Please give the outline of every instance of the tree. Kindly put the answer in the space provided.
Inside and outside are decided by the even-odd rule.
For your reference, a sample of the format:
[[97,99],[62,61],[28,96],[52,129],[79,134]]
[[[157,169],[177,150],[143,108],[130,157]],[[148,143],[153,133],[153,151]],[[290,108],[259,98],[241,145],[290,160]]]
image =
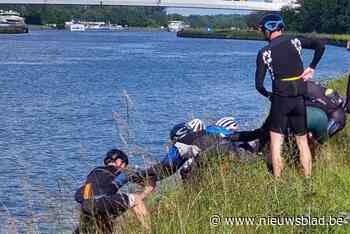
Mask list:
[[90,21],[101,21],[140,27],[147,26],[153,26],[155,27],[167,25],[167,16],[164,8],[160,7],[132,7],[110,6],[64,6],[42,5],[2,5],[1,8],[5,10],[15,10],[19,12],[26,18],[26,22],[30,24],[41,24],[54,23],[60,25],[64,25],[64,22],[74,19]]
[[257,12],[259,13],[254,13],[250,14],[247,16],[246,17],[246,23],[248,27],[248,28],[257,29],[258,24],[261,19],[264,15],[269,14],[269,12]]
[[301,0],[297,2],[301,5],[297,8],[286,8],[282,9],[282,14],[285,19],[287,26],[290,30],[301,32],[312,32],[314,31],[322,33],[350,33],[350,0],[307,0],[301,1]]

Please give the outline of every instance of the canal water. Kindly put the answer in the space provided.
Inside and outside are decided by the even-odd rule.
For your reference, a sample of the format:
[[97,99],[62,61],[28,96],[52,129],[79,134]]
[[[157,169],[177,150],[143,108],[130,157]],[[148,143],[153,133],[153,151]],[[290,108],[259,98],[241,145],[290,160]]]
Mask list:
[[[266,42],[231,40],[190,39],[177,38],[174,33],[158,32],[93,32],[73,33],[62,31],[34,31],[27,35],[0,35],[0,110],[0,234],[16,227],[20,233],[29,230],[41,233],[68,233],[75,221],[76,207],[72,195],[91,168],[102,163],[103,155],[113,147],[122,148],[131,155],[131,167],[144,166],[145,161],[150,164],[164,155],[169,131],[174,124],[196,117],[211,123],[222,116],[234,116],[239,122],[242,129],[251,129],[260,124],[268,109],[268,102],[256,92],[254,85],[255,61],[257,52]],[[317,70],[316,79],[329,79],[349,71],[350,53],[343,48],[328,46],[324,57]],[[312,54],[305,50],[305,63],[309,63]]]

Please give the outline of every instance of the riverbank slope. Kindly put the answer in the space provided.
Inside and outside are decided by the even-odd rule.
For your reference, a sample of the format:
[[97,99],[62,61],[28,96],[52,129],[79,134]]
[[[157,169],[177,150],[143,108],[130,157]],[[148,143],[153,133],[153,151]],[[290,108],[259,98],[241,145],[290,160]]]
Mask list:
[[[335,222],[346,223],[345,217],[350,214],[350,144],[348,143],[350,135],[350,127],[349,125],[320,149],[313,165],[313,189],[316,194],[310,197],[304,196],[304,184],[302,170],[298,165],[287,165],[283,173],[283,179],[277,182],[267,171],[265,164],[262,159],[255,163],[247,164],[240,164],[224,155],[217,154],[210,158],[210,166],[201,172],[197,184],[185,185],[178,183],[175,188],[164,190],[154,195],[150,204],[152,227],[152,233],[288,233],[350,233],[350,224],[335,225]],[[138,233],[143,231],[134,219],[128,214],[118,220],[118,228],[121,233]],[[302,217],[306,218],[310,214],[309,220],[320,225],[285,224],[287,218]],[[344,94],[347,80],[345,77],[328,84]],[[251,217],[250,221],[234,219],[224,221],[226,217]],[[285,157],[290,156],[294,152],[285,152]],[[162,181],[161,186],[166,186],[167,182]],[[265,225],[274,222],[278,225]],[[279,218],[280,226],[275,218]],[[324,226],[322,222],[330,223]]]

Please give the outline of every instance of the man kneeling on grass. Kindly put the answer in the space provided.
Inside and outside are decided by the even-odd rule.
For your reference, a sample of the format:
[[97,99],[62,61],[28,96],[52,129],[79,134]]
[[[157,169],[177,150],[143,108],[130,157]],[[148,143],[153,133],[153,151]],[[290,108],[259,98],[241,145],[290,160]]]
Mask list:
[[[89,225],[95,225],[97,229],[103,233],[113,233],[113,218],[122,214],[130,208],[133,210],[137,218],[146,229],[149,229],[149,224],[147,220],[148,213],[143,201],[154,189],[155,184],[147,185],[145,187],[144,192],[131,194],[119,192],[121,185],[125,184],[124,182],[125,174],[122,172],[127,168],[128,162],[128,158],[126,154],[120,150],[116,149],[111,149],[106,155],[104,162],[104,166],[94,168],[88,175],[85,184],[78,189],[75,195],[75,200],[81,204],[82,217],[90,223]],[[73,233],[83,233],[87,231],[89,227],[84,227],[82,226]]]

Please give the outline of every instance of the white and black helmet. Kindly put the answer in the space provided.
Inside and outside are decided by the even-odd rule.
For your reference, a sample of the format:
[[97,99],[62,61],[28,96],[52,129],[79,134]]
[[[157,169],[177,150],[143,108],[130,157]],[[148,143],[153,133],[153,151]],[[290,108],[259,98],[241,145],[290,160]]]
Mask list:
[[194,119],[188,122],[187,123],[188,126],[195,132],[201,131],[205,129],[205,126],[202,120],[198,119]]
[[232,117],[224,117],[220,119],[216,122],[215,126],[220,126],[229,130],[236,130],[238,129],[238,125],[234,118]]
[[177,141],[194,132],[188,125],[187,123],[181,123],[174,126],[170,133],[170,139],[173,140]]

